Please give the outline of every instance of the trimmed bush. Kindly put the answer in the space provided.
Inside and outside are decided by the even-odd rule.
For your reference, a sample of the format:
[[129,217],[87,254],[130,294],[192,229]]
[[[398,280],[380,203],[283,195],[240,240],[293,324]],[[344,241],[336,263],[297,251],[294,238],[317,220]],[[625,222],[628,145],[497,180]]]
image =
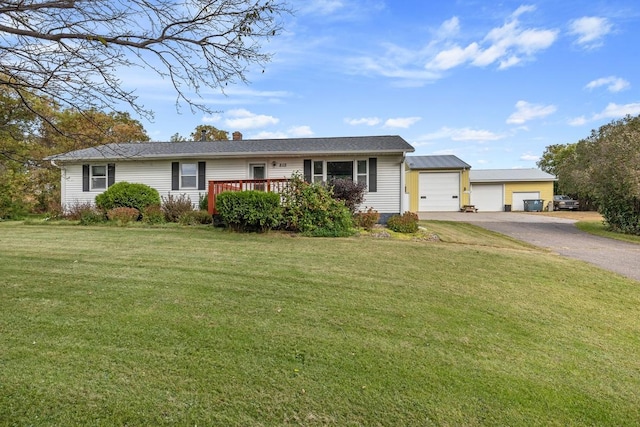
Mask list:
[[349,210],[342,201],[334,200],[331,188],[320,184],[304,182],[299,174],[294,173],[289,184],[282,193],[283,207],[284,228],[291,231],[300,232],[314,236],[347,236],[353,234],[353,218]]
[[125,181],[114,184],[102,193],[96,196],[95,201],[98,207],[106,211],[120,207],[136,208],[140,213],[147,207],[153,205],[160,205],[160,197],[158,191],[144,184],[124,182]]
[[199,209],[201,210],[208,211],[208,193],[203,196],[202,193],[199,197]]
[[367,186],[364,182],[355,182],[350,179],[334,179],[329,182],[329,187],[331,187],[333,197],[337,200],[341,200],[354,216],[355,215],[359,206],[363,203]]
[[110,221],[114,221],[121,225],[125,225],[132,221],[136,221],[140,216],[140,212],[137,208],[122,207],[118,207],[107,211],[107,217]]
[[182,225],[208,225],[213,223],[213,217],[208,211],[204,210],[193,210],[183,214],[179,219],[179,223]]
[[373,209],[374,208],[370,208],[366,211],[361,211],[356,213],[354,217],[354,221],[357,226],[363,228],[367,230],[371,230],[374,226],[374,225],[378,223],[380,216],[379,212]]
[[161,224],[165,222],[165,215],[161,207],[157,205],[151,205],[144,209],[142,213],[142,221],[148,224]]
[[389,218],[387,222],[387,227],[391,230],[396,232],[405,233],[414,233],[418,231],[418,215],[412,212],[406,212],[401,215],[394,215]]
[[229,227],[238,231],[266,231],[277,227],[281,224],[282,218],[282,209],[280,205],[280,195],[276,193],[249,190],[251,191],[229,192],[224,192],[217,195],[216,200],[216,207],[221,219]]
[[170,194],[166,197],[162,197],[162,208],[167,222],[179,222],[180,217],[189,212],[193,211],[193,205],[189,196],[183,193],[177,196]]

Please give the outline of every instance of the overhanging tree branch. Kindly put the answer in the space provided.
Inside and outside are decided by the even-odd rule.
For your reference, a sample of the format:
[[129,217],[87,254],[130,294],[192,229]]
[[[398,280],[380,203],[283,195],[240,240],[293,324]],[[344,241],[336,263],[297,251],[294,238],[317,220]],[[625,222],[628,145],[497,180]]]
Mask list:
[[33,1],[2,1],[0,12],[0,87],[30,90],[63,106],[83,110],[113,110],[116,105],[126,103],[139,115],[150,118],[153,114],[141,104],[133,91],[126,91],[117,76],[117,70],[128,67],[142,67],[170,80],[177,95],[177,103],[184,101],[193,109],[209,111],[207,106],[190,97],[191,91],[198,97],[204,88],[219,89],[230,83],[245,82],[247,69],[253,65],[263,65],[271,59],[271,55],[262,51],[262,43],[281,31],[280,17],[289,11],[285,0],[157,0],[65,0]]

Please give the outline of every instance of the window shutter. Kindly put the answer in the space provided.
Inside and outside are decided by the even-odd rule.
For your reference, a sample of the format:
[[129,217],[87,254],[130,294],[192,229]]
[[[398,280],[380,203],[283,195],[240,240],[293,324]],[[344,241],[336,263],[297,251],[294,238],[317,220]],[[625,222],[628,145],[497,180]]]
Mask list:
[[115,171],[116,167],[115,163],[109,163],[107,169],[108,169],[107,173],[108,187],[112,186],[115,182]]
[[198,190],[205,190],[206,188],[206,162],[202,161],[204,162],[198,162]]
[[308,183],[312,183],[312,161],[309,159],[305,159],[304,162],[304,181]]
[[83,174],[82,183],[83,189],[81,191],[86,192],[90,191],[90,165],[88,164],[83,164],[82,166]]
[[172,162],[172,190],[179,190],[180,173],[179,168],[179,162]]
[[368,192],[377,192],[377,158],[369,158],[369,179]]

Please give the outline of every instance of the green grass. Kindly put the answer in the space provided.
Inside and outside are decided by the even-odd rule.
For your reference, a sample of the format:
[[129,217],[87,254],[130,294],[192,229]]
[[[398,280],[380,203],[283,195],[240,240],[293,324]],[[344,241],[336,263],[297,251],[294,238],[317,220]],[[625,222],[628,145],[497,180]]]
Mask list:
[[239,235],[206,228],[175,228],[67,227],[0,223],[0,425],[422,425],[636,425],[640,415],[640,366],[637,356],[640,332],[640,288],[637,282],[506,239],[467,224],[426,223],[427,227],[442,234],[443,242],[367,238],[329,239],[294,237],[279,233]]
[[627,242],[632,243],[640,244],[640,236],[636,236],[608,231],[606,227],[602,221],[581,221],[576,223],[577,228],[581,230],[597,236],[605,237]]

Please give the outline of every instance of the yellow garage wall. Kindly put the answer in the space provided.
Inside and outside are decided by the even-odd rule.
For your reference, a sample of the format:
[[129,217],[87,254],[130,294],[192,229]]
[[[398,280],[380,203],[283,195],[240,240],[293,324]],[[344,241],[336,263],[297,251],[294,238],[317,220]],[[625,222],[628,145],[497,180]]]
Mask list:
[[505,183],[505,204],[512,204],[514,192],[540,192],[540,199],[543,199],[545,209],[549,201],[553,201],[553,182],[546,182],[509,182]]
[[470,193],[468,192],[470,188],[469,174],[469,170],[454,170],[406,170],[406,180],[405,184],[406,192],[409,196],[409,211],[414,212],[418,212],[419,202],[419,177],[420,173],[427,172],[435,173],[442,172],[461,172],[460,187],[460,207],[470,203]]

